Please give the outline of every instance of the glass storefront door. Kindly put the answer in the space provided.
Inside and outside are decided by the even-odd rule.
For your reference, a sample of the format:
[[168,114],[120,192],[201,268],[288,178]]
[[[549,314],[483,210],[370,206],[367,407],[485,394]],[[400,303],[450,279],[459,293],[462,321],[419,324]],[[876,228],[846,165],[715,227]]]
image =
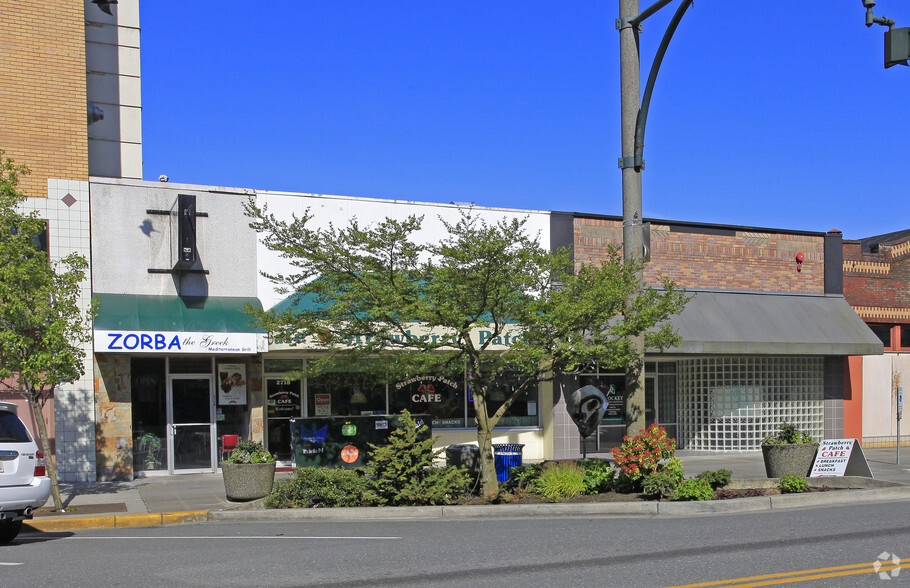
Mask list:
[[290,419],[300,417],[302,408],[301,380],[290,380],[282,378],[266,377],[267,415],[268,419],[267,430],[267,449],[274,454],[277,460],[285,465],[290,465],[292,458]]
[[167,401],[169,429],[168,442],[168,468],[171,473],[189,473],[214,472],[216,467],[216,446],[213,441],[215,431],[214,388],[212,375],[171,375],[168,379],[168,394]]

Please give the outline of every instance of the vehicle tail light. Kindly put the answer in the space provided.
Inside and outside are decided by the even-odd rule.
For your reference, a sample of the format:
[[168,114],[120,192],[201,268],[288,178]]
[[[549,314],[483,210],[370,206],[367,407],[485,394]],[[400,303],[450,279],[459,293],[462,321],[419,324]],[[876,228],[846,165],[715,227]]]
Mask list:
[[36,454],[36,460],[35,465],[34,476],[37,477],[46,476],[46,466],[44,458],[43,452],[39,451]]

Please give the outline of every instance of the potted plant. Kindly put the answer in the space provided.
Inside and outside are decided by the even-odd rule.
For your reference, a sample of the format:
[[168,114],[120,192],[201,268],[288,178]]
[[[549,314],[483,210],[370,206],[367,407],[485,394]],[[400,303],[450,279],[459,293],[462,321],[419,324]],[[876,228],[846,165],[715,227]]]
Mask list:
[[143,464],[145,470],[152,470],[156,469],[162,465],[160,458],[161,444],[160,438],[154,433],[149,432],[142,435],[139,440],[138,447],[138,453],[141,459],[138,461]]
[[812,467],[819,444],[807,433],[798,429],[793,425],[785,423],[781,425],[778,432],[765,438],[762,442],[762,453],[767,476],[771,478],[779,478],[787,474],[803,477],[807,476]]
[[276,461],[274,456],[264,449],[261,442],[250,440],[240,440],[228,459],[220,463],[227,499],[233,501],[245,501],[258,499],[268,495],[271,491],[274,480]]

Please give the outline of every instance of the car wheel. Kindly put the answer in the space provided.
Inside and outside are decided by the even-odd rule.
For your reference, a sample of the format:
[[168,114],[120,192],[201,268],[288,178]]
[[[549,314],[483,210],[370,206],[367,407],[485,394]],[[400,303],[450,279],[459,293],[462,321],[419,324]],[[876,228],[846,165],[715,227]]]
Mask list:
[[22,520],[16,521],[8,521],[0,522],[0,544],[7,543],[13,540],[18,534],[22,526]]

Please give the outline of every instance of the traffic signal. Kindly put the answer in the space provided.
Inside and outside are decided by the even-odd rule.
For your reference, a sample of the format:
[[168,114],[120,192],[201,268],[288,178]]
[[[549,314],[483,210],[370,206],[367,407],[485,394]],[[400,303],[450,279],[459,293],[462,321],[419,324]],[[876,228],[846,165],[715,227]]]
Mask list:
[[910,28],[907,27],[903,28],[891,28],[885,32],[885,46],[884,63],[886,69],[898,64],[908,66],[908,59],[910,59]]

